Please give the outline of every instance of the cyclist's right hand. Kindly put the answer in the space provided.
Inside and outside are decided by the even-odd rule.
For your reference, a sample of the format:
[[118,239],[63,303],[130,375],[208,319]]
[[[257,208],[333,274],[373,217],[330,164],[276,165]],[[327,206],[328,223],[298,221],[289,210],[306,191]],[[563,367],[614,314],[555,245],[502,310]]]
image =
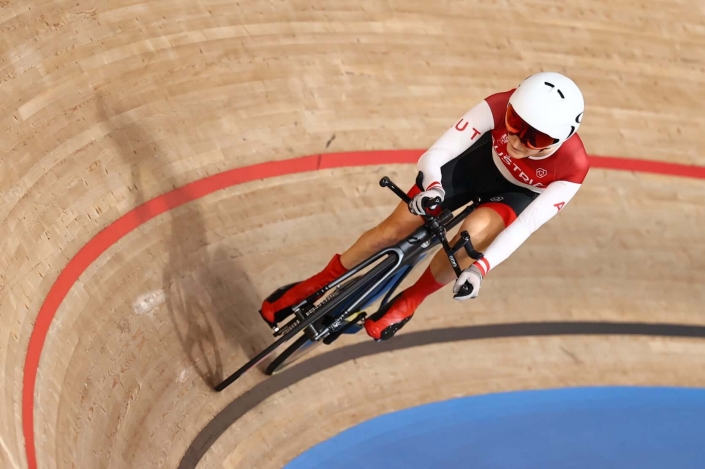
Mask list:
[[[416,195],[409,203],[409,209],[411,213],[421,216],[427,214],[424,208],[424,200],[429,199],[440,198],[441,203],[444,199],[445,193],[440,183],[432,183],[426,190]],[[436,208],[435,207],[428,207],[429,209]]]

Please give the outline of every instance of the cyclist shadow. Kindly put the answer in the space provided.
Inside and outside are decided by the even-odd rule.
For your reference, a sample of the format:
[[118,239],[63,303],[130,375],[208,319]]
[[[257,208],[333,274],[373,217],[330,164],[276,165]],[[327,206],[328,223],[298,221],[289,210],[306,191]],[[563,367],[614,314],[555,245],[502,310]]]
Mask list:
[[[251,281],[237,259],[237,254],[220,245],[212,256],[208,252],[208,242],[201,212],[195,206],[172,218],[172,238],[169,243],[169,261],[165,267],[163,275],[163,288],[166,294],[166,306],[178,339],[193,368],[205,383],[213,387],[224,379],[222,352],[227,349],[227,357],[244,354],[249,359],[268,344],[267,331],[263,328],[257,312],[259,302]],[[233,367],[229,357],[225,365],[229,370]],[[230,353],[234,347],[236,353]]]
[[[243,355],[252,356],[271,341],[258,315],[259,299],[252,294],[255,290],[232,249],[219,246],[212,257],[207,249],[211,244],[198,200],[162,215],[170,218],[171,225],[160,241],[160,245],[168,246],[168,260],[163,268],[161,281],[165,304],[177,338],[191,366],[177,377],[180,382],[188,379],[191,367],[209,385],[213,386],[223,379],[223,354],[227,353],[228,361],[234,356]],[[150,131],[133,122],[127,126],[120,103],[111,102],[110,96],[96,94],[96,111],[104,123],[111,127],[111,137],[117,149],[117,156],[129,167],[134,197],[133,206],[141,206],[146,200],[143,188],[147,180],[155,179],[156,171],[161,176],[160,184],[164,191],[181,185],[178,175],[171,173],[168,165],[153,165],[154,158],[167,155],[152,138]],[[156,330],[160,341],[170,341],[175,335]],[[139,212],[145,222],[149,219],[146,214]],[[226,362],[226,366],[229,370],[233,365]]]

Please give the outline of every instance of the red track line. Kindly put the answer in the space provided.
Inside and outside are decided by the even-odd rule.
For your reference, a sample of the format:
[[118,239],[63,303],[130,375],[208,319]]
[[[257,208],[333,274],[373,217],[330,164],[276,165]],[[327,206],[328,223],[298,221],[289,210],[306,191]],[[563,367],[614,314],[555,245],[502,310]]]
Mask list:
[[[43,347],[49,328],[60,305],[81,274],[107,249],[130,232],[158,215],[224,188],[251,181],[322,169],[375,165],[415,163],[424,150],[387,150],[321,154],[260,164],[234,169],[193,182],[157,197],[132,210],[108,226],[88,242],[69,262],[59,275],[40,308],[29,342],[25,362],[23,379],[22,414],[26,453],[29,469],[37,469],[34,436],[34,397],[37,372]],[[590,156],[592,167],[705,179],[705,167],[661,162],[609,157]]]

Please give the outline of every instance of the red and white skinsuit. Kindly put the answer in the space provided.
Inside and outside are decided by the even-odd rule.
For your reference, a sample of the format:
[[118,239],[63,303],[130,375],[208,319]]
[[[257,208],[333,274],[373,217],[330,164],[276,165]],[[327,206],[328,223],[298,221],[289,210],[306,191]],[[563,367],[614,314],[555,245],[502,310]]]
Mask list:
[[579,190],[589,170],[589,160],[580,137],[576,134],[560,145],[554,152],[545,156],[514,159],[509,156],[507,149],[508,137],[504,119],[509,99],[514,90],[489,96],[470,110],[431,147],[419,159],[418,168],[423,174],[423,185],[425,189],[435,183],[443,184],[441,177],[441,167],[462,153],[487,132],[491,132],[493,144],[492,154],[495,165],[505,178],[513,184],[533,191],[539,194],[519,216],[497,236],[485,252],[485,257],[476,264],[484,275],[509,257],[530,235],[564,208]]

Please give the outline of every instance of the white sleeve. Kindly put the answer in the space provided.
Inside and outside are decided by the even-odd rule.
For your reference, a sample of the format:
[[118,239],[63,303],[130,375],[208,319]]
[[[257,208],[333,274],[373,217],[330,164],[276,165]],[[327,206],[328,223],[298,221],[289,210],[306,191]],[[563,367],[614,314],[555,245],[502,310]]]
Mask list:
[[484,99],[464,115],[460,121],[442,135],[420,158],[417,165],[418,169],[423,175],[423,184],[424,190],[435,182],[442,185],[441,176],[441,167],[445,164],[458,156],[468,148],[485,133],[494,128],[494,118],[489,105]]
[[485,251],[484,258],[476,263],[477,267],[485,274],[505,260],[535,231],[559,212],[574,196],[582,185],[565,181],[557,181],[548,185],[546,189],[519,215],[516,220],[500,233]]

